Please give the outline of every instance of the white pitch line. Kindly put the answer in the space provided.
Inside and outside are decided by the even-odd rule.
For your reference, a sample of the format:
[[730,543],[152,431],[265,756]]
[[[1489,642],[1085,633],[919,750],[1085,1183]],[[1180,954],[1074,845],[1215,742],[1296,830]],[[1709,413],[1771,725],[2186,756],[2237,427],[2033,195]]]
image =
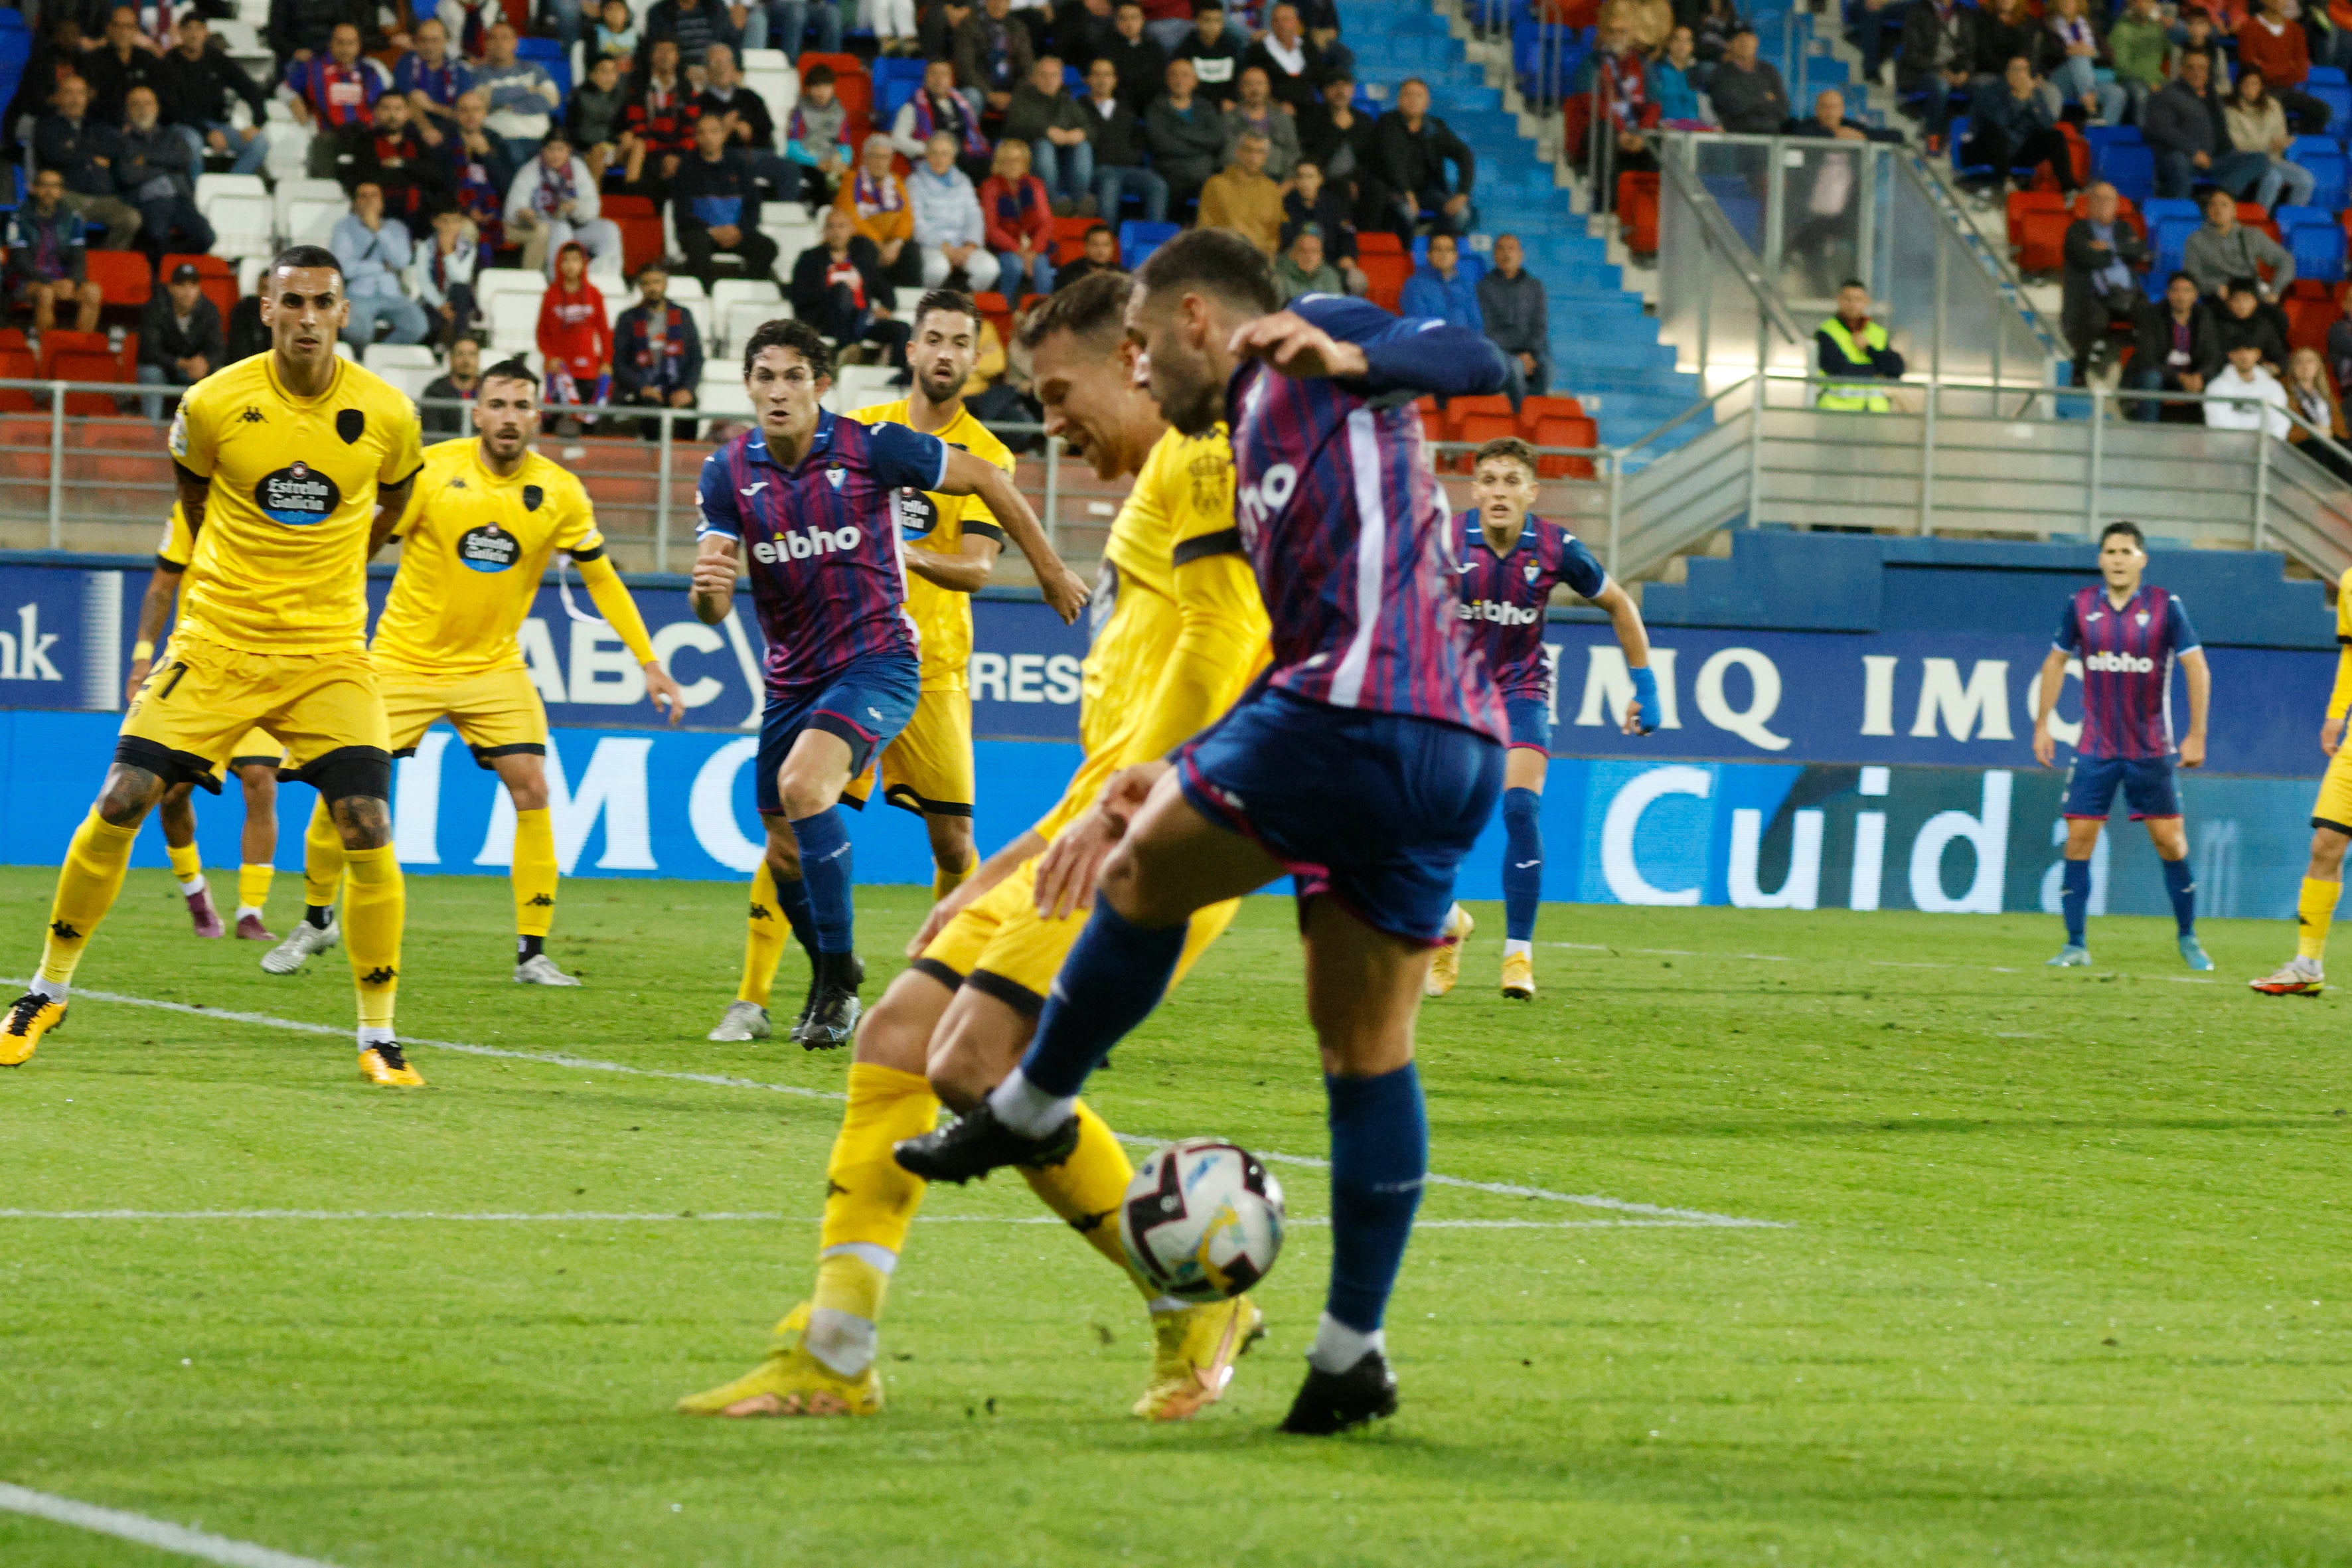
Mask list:
[[0,1482],[0,1510],[42,1519],[57,1523],[122,1539],[154,1549],[232,1568],[335,1568],[332,1564],[119,1510],[102,1507]]
[[[1748,952],[1702,952],[1687,950],[1627,947],[1606,944],[1559,942],[1549,942],[1538,944],[1573,951],[1649,956],[1701,957],[1718,960],[1782,963],[1801,962],[1794,956]],[[1868,967],[1876,967],[1976,972],[2010,974],[2029,973],[2032,970],[2012,966],[1986,966],[1929,961],[1865,961]],[[2217,984],[2216,980],[2207,976],[2134,976],[2127,972],[2110,971],[2126,978],[2156,978],[2177,984]]]
[[[0,1220],[52,1221],[204,1222],[214,1221],[377,1222],[638,1224],[733,1222],[823,1224],[823,1216],[756,1212],[672,1214],[610,1212],[499,1213],[496,1212],[278,1210],[275,1209],[177,1211],[0,1209]],[[1648,1219],[1556,1221],[1517,1219],[1416,1220],[1415,1229],[1477,1229],[1717,1228],[1717,1222],[1703,1219],[1655,1218]],[[1067,1223],[1055,1216],[920,1215],[916,1223],[1059,1226]],[[1328,1215],[1292,1215],[1286,1222],[1291,1228],[1325,1228],[1331,1223]]]
[[[839,1102],[847,1098],[842,1093],[715,1074],[641,1068],[562,1053],[522,1051],[453,1041],[404,1037],[402,1043],[467,1055],[725,1088],[747,1089]],[[1517,1184],[1486,1182],[1431,1173],[1424,1178],[1429,1184],[1612,1211],[1714,1228],[1790,1228],[1789,1223],[1645,1204],[1595,1194],[1575,1194]],[[348,1028],[95,990],[75,989],[73,997],[322,1036],[349,1037]],[[1328,1160],[1255,1150],[1265,1163],[1328,1171]],[[1118,1134],[1122,1142],[1156,1150],[1171,1140],[1138,1134]],[[0,976],[0,986],[29,984],[22,978]]]

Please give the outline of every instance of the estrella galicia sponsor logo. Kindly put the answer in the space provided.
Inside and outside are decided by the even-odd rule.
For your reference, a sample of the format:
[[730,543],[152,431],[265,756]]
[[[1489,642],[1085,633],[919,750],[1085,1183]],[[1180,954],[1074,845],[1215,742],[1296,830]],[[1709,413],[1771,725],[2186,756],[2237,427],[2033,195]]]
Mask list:
[[291,526],[307,526],[321,522],[338,508],[342,498],[332,478],[299,461],[265,476],[256,487],[255,499],[258,509],[274,521]]
[[457,552],[460,561],[469,569],[482,573],[499,573],[512,567],[520,558],[520,547],[517,536],[491,523],[467,531],[458,541]]
[[892,493],[892,505],[895,523],[901,537],[914,539],[926,537],[937,529],[940,521],[938,508],[927,493],[908,488],[903,488]]
[[853,523],[834,531],[815,527],[802,532],[784,532],[768,540],[756,541],[751,547],[753,559],[765,563],[810,559],[814,556],[855,550],[862,540],[862,531]]

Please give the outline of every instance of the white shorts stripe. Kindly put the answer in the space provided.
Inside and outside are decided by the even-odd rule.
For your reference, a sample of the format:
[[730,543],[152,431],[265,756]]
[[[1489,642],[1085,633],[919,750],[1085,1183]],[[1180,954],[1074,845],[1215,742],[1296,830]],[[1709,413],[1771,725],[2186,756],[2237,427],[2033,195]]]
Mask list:
[[1347,431],[1359,528],[1356,543],[1354,633],[1329,689],[1329,700],[1337,706],[1351,708],[1359,704],[1379,620],[1384,582],[1383,570],[1387,528],[1381,479],[1381,459],[1373,414],[1360,406],[1348,416]]

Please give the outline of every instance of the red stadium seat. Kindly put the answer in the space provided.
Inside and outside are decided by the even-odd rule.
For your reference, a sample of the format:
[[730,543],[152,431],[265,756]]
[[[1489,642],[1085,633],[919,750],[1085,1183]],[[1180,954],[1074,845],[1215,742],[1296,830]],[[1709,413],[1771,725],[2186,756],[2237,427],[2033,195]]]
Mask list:
[[[0,347],[0,381],[29,381],[38,379],[38,364],[30,351],[21,346]],[[30,413],[37,411],[38,405],[32,393],[24,388],[0,388],[0,413]]]
[[[123,381],[119,360],[110,353],[55,353],[50,362],[50,378],[68,382],[112,383]],[[65,401],[65,411],[68,416],[104,416],[117,413],[112,396],[96,393],[68,393]]]
[[1011,342],[1013,313],[1011,303],[999,292],[990,291],[974,295],[974,303],[985,321],[994,325],[1001,343],[1009,345]]
[[[1581,416],[1549,416],[1538,419],[1533,445],[1543,447],[1594,447],[1598,446],[1598,423]],[[1592,459],[1559,454],[1545,454],[1538,457],[1538,470],[1540,478],[1594,478]]]
[[1401,254],[1390,255],[1360,252],[1359,264],[1368,279],[1367,299],[1391,312],[1399,310],[1402,287],[1412,277],[1412,264],[1410,258]]
[[[1465,419],[1474,416],[1498,416],[1516,427],[1517,418],[1507,397],[1498,395],[1454,398],[1446,405],[1445,409],[1449,428],[1457,433],[1452,437],[1459,441],[1471,438],[1460,433]],[[1496,433],[1502,435],[1513,434],[1514,430],[1507,429]],[[1488,435],[1478,439],[1495,438]]]
[[100,286],[104,304],[110,307],[142,307],[152,293],[152,279],[148,261],[142,254],[131,251],[90,249],[86,252],[86,277]]
[[2306,347],[2324,352],[2329,329],[2341,313],[2334,300],[2291,294],[2281,302],[2288,325],[2287,340],[2289,350]]
[[1356,241],[1359,257],[1376,255],[1402,256],[1407,253],[1402,241],[1395,234],[1383,230],[1364,230],[1357,235]]
[[1583,417],[1584,411],[1580,401],[1573,396],[1557,395],[1539,395],[1524,398],[1519,412],[1520,432],[1532,441],[1537,423],[1547,417]]
[[601,216],[616,219],[623,216],[658,216],[658,209],[651,197],[636,195],[611,194],[601,196]]
[[39,374],[43,379],[61,379],[55,367],[58,357],[68,353],[96,354],[112,357],[108,334],[99,331],[81,331],[54,329],[45,334],[40,351]]
[[157,277],[166,280],[181,263],[193,265],[198,269],[200,289],[220,311],[225,323],[238,297],[236,273],[226,259],[215,256],[184,253],[164,255],[159,265]]

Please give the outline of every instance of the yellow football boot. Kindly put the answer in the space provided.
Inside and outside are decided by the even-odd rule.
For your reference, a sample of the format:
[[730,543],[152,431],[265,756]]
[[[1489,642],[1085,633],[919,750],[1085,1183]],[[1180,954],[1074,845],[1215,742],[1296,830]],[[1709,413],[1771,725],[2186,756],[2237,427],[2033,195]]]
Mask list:
[[68,1005],[30,991],[18,997],[10,1006],[0,1027],[0,1067],[20,1067],[32,1057],[44,1035],[62,1026]]
[[679,1400],[676,1408],[682,1414],[734,1417],[870,1415],[881,1413],[885,1393],[876,1366],[871,1363],[857,1376],[843,1376],[814,1356],[801,1342],[811,1308],[802,1301],[776,1326],[774,1345],[760,1365],[737,1380]]
[[1475,921],[1458,902],[1452,907],[1442,934],[1444,943],[1434,950],[1424,986],[1424,994],[1433,997],[1446,995],[1458,983],[1463,949],[1475,930]]
[[1501,992],[1504,998],[1525,1001],[1531,1000],[1537,995],[1531,957],[1522,953],[1507,953],[1502,962],[1501,973]]
[[1244,1296],[1151,1315],[1156,1344],[1151,1382],[1132,1408],[1135,1415],[1152,1421],[1186,1420],[1222,1397],[1234,1375],[1233,1363],[1265,1333],[1264,1314]]
[[358,1058],[361,1075],[373,1084],[389,1087],[422,1087],[425,1082],[417,1071],[406,1062],[403,1051],[397,1044],[385,1043],[361,1049]]

